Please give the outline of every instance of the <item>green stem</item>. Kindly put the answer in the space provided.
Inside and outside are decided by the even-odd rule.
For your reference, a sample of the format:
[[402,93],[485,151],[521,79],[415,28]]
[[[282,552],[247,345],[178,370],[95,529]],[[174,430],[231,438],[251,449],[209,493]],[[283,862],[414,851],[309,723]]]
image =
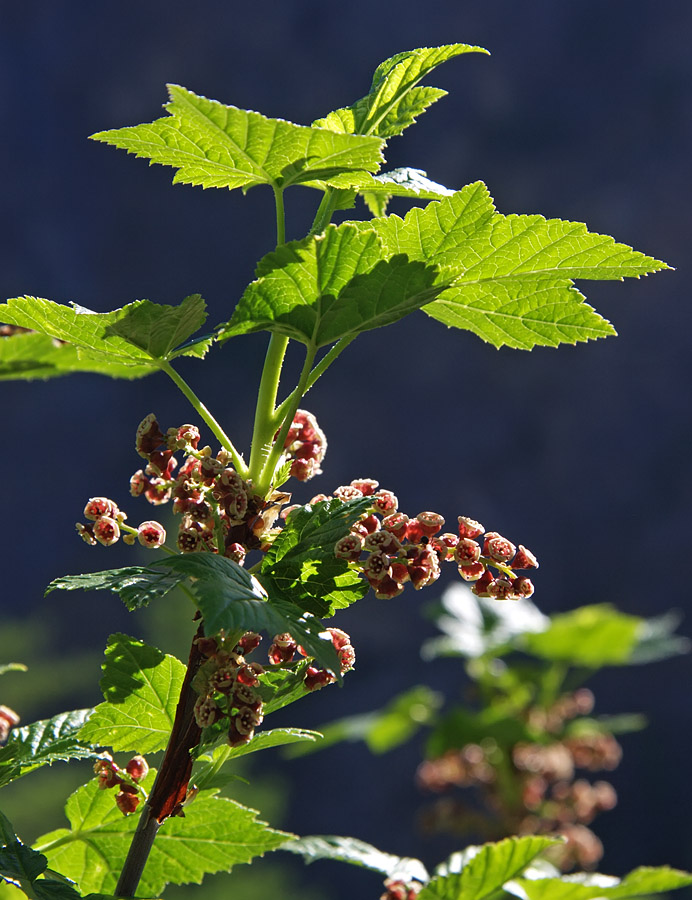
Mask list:
[[[316,352],[316,347],[307,347],[305,360],[297,388],[292,394],[293,400],[283,411],[283,423],[275,440],[270,446],[262,469],[255,484],[257,493],[263,496],[269,491],[277,464],[282,453],[285,440],[301,400],[304,395]],[[277,417],[274,413],[274,422]]]
[[266,355],[258,393],[253,431],[248,477],[257,486],[267,457],[270,452],[274,434],[280,421],[275,414],[275,404],[283,362],[289,339],[273,332],[270,339]]
[[276,210],[277,240],[277,247],[285,243],[285,213],[283,197],[283,189],[273,184],[273,189],[274,193]]
[[235,467],[241,477],[246,477],[248,469],[242,458],[218,422],[185,381],[172,367],[167,361],[161,361],[160,366],[162,371],[166,372],[188,400],[216,437],[222,447],[230,453]]
[[332,188],[327,188],[324,194],[317,211],[311,228],[309,232],[309,236],[320,234],[325,230],[330,221],[335,210],[336,202],[336,191]]
[[[307,393],[346,347],[355,339],[356,335],[348,335],[337,342],[311,371],[307,380],[302,396]],[[280,420],[284,418],[286,409],[294,402],[298,389],[297,387],[277,408],[275,414],[276,418]]]

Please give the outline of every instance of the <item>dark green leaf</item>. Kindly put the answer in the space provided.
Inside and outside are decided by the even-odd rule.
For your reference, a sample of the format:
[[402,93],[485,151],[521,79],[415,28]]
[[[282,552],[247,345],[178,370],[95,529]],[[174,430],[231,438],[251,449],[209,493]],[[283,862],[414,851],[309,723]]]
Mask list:
[[292,852],[302,856],[306,864],[322,859],[327,859],[340,861],[379,872],[385,876],[407,881],[413,879],[423,882],[427,881],[429,877],[427,870],[420,860],[396,856],[382,852],[373,846],[355,838],[330,835],[313,835],[299,838],[284,845],[280,849]]
[[265,716],[292,703],[305,697],[307,693],[304,683],[304,679],[309,663],[307,659],[287,666],[272,668],[268,667],[260,677],[260,686],[259,690],[263,701],[263,708]]
[[78,900],[80,894],[67,882],[54,879],[49,873],[43,877],[48,865],[46,857],[23,844],[16,836],[9,820],[0,811],[0,887],[4,879],[21,889],[26,894],[36,900]]
[[383,161],[381,140],[377,138],[340,134],[325,129],[300,126],[284,120],[268,118],[256,112],[239,109],[195,94],[178,85],[168,85],[170,102],[165,106],[169,115],[150,123],[93,134],[93,139],[119,147],[155,163],[172,166],[177,169],[173,182],[213,187],[240,188],[246,189],[259,184],[267,184],[277,188],[317,180],[334,187],[349,187],[354,176],[361,172],[376,172]]
[[79,736],[83,739],[119,751],[150,753],[164,748],[170,735],[186,669],[185,665],[174,657],[167,655],[137,639],[116,633],[109,638],[105,653],[104,674],[100,682],[105,702],[98,705]]
[[97,755],[93,747],[86,742],[80,732],[93,710],[83,709],[57,715],[48,720],[41,720],[19,728],[12,729],[7,744],[0,748],[0,787],[44,765],[76,758],[89,758]]
[[365,595],[369,587],[360,576],[349,568],[347,562],[334,556],[334,547],[337,541],[348,533],[355,521],[371,507],[371,501],[364,498],[344,503],[337,499],[295,510],[263,559],[260,577],[270,596],[287,600],[316,615],[328,616]]
[[145,606],[152,600],[165,595],[187,577],[185,573],[163,572],[143,567],[134,566],[113,570],[106,570],[94,573],[64,576],[51,582],[46,589],[46,595],[55,589],[70,590],[110,590],[119,595],[129,610],[133,611]]
[[300,607],[288,602],[267,599],[260,583],[244,569],[231,560],[211,553],[197,553],[167,558],[159,561],[156,565],[182,573],[194,579],[189,586],[204,619],[206,633],[210,635],[222,632],[267,631],[270,636],[288,631],[322,665],[340,676],[338,658],[330,639],[320,637],[326,629],[320,620],[305,613]]
[[259,277],[249,285],[240,300],[230,321],[220,328],[219,340],[243,333],[264,330],[282,334],[317,349],[343,337],[390,324],[435,299],[451,281],[450,273],[442,273],[437,266],[410,260],[403,254],[391,254],[388,260],[383,259],[383,249],[375,232],[346,222],[339,226],[330,225],[323,234],[283,245],[260,261],[257,272]]

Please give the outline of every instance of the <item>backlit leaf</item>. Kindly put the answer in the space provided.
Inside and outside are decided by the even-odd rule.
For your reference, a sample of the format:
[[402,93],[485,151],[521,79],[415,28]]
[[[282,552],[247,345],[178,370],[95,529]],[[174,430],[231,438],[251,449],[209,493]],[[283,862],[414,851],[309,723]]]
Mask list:
[[139,640],[122,634],[115,634],[109,638],[105,653],[104,674],[100,682],[105,702],[98,705],[79,736],[83,739],[119,751],[148,753],[163,749],[168,743],[186,669],[185,665],[174,657],[163,653]]
[[318,180],[333,187],[349,187],[354,173],[377,171],[382,162],[382,141],[374,137],[339,134],[326,129],[302,126],[280,119],[272,119],[255,112],[225,105],[198,95],[178,85],[168,85],[170,101],[165,107],[169,115],[151,123],[111,130],[92,135],[93,139],[116,146],[154,163],[176,167],[174,183],[187,183],[204,187],[249,188],[260,183],[283,189],[293,184]]

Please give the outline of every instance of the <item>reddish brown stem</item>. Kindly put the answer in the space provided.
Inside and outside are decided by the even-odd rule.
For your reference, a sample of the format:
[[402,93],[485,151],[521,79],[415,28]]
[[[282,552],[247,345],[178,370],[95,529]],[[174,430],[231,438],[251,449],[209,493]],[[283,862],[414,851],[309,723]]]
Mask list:
[[204,636],[202,622],[192,642],[188,664],[181,690],[170,738],[149,797],[144,807],[114,894],[119,897],[134,897],[140,879],[160,825],[168,816],[180,814],[187,793],[192,767],[191,751],[199,744],[201,730],[194,717],[194,706],[198,696],[192,687],[192,681],[205,658],[198,649],[197,638]]

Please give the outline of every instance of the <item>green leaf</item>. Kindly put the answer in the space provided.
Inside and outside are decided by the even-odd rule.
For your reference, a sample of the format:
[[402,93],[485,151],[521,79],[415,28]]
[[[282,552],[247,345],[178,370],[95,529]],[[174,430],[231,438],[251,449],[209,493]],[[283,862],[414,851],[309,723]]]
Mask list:
[[80,894],[66,882],[55,879],[49,874],[45,874],[48,864],[46,857],[23,844],[17,837],[9,820],[0,811],[0,887],[4,879],[24,891],[25,894],[37,900],[78,900]]
[[516,879],[505,886],[505,890],[524,900],[596,900],[602,898],[606,900],[628,900],[628,898],[643,897],[678,889],[692,884],[692,877],[689,873],[667,867],[640,867],[627,874],[623,879],[592,873],[580,873],[559,878]]
[[426,744],[426,757],[435,759],[439,757],[449,750],[456,750],[468,743],[481,743],[485,738],[494,740],[500,748],[507,747],[522,740],[531,741],[534,736],[525,723],[516,717],[516,708],[512,708],[510,715],[505,715],[501,708],[487,707],[480,712],[472,712],[462,706],[449,710],[437,723]]
[[427,881],[429,877],[427,870],[421,861],[417,859],[401,857],[386,853],[365,842],[355,838],[330,835],[313,835],[299,838],[284,845],[280,849],[301,855],[307,865],[321,858],[340,861],[379,872],[386,876],[407,881],[413,879],[423,882]]
[[45,595],[57,589],[68,590],[101,590],[106,589],[118,594],[130,611],[145,607],[151,600],[164,596],[187,577],[185,573],[163,572],[143,567],[134,566],[113,570],[104,570],[100,572],[65,576],[52,581],[46,589]]
[[461,656],[474,659],[492,652],[497,652],[506,645],[511,644],[526,633],[543,631],[549,627],[550,621],[530,600],[524,598],[508,603],[499,603],[491,599],[480,598],[473,594],[469,588],[459,584],[452,584],[443,592],[440,603],[441,609],[434,616],[436,624],[445,636],[427,640],[423,644],[421,652],[425,659],[432,659],[441,656]]
[[692,642],[687,638],[674,633],[682,618],[679,613],[671,611],[656,617],[641,620],[637,633],[637,642],[629,657],[628,664],[641,664],[660,660],[689,652],[692,646]]
[[551,838],[535,836],[511,837],[495,843],[485,844],[477,848],[466,848],[463,867],[460,872],[453,872],[436,876],[419,894],[419,900],[486,900],[502,888],[504,884],[519,875],[543,850],[561,842]]
[[311,745],[306,744],[293,747],[285,754],[290,757],[306,755],[344,741],[353,742],[363,740],[373,754],[386,753],[410,739],[422,726],[431,725],[443,701],[443,696],[420,684],[394,698],[380,710],[344,718],[319,727],[323,740]]
[[497,347],[504,345],[526,350],[538,344],[552,346],[606,336],[614,333],[612,326],[583,301],[583,297],[573,286],[573,278],[609,280],[650,273],[667,267],[665,263],[646,256],[606,236],[589,233],[585,225],[537,216],[499,215],[484,184],[477,181],[443,200],[430,202],[424,209],[414,208],[402,219],[396,216],[374,219],[359,226],[366,230],[374,227],[381,239],[387,256],[404,253],[408,259],[437,264],[457,273],[452,285],[424,308],[426,313],[447,325],[470,330]]
[[637,636],[642,620],[617,610],[608,603],[581,607],[569,612],[552,616],[550,627],[539,634],[529,634],[524,637],[523,646],[529,652],[544,659],[566,663],[571,665],[598,668],[607,665],[626,665],[637,643]]
[[325,129],[302,126],[280,119],[273,119],[199,96],[180,86],[168,85],[170,101],[165,107],[169,115],[151,123],[111,130],[92,135],[93,139],[116,146],[154,163],[172,166],[177,169],[173,182],[211,187],[242,188],[246,190],[254,185],[267,184],[277,189],[316,180],[334,187],[349,187],[355,171],[376,172],[383,161],[381,140],[377,138],[340,134]]
[[382,246],[374,231],[348,223],[338,226],[330,225],[323,234],[281,246],[261,260],[257,270],[258,278],[247,287],[229,322],[221,326],[219,338],[223,340],[236,334],[264,330],[282,334],[317,349],[341,338],[392,323],[435,299],[450,282],[450,277],[445,278],[434,265],[409,261],[405,255],[395,254],[384,261]]
[[[166,884],[201,883],[205,874],[231,870],[235,864],[244,863],[282,845],[291,836],[270,828],[256,818],[256,812],[204,791],[185,810],[185,817],[171,817],[165,820],[158,833],[138,888],[138,895],[145,897],[158,897]],[[136,814],[125,818],[114,804],[112,792],[99,790],[95,779],[76,791],[67,801],[66,813],[71,827],[56,830],[39,838],[34,846],[47,856],[51,868],[76,881],[84,894],[91,892],[113,893],[139,818]],[[155,773],[151,771],[142,784],[149,790]]]
[[58,341],[47,334],[41,334],[37,332],[22,332],[9,337],[0,338],[0,380],[22,380],[45,379],[80,372],[87,372],[131,379],[149,374],[153,370],[148,366],[120,365],[101,358],[88,359],[80,357],[78,349],[75,345]]
[[189,586],[205,622],[205,630],[208,635],[238,631],[267,631],[271,636],[288,631],[323,666],[331,670],[339,677],[339,661],[331,641],[325,634],[325,628],[320,620],[306,613],[293,603],[277,600],[267,600],[259,581],[230,559],[209,553],[198,553],[166,558],[156,564],[183,573],[193,579]]
[[6,745],[0,748],[0,787],[44,765],[50,765],[54,762],[94,757],[98,754],[84,740],[80,732],[93,710],[88,708],[59,714],[47,720],[41,720],[19,728],[12,729]]
[[351,106],[330,113],[324,118],[318,120],[313,124],[340,132],[363,134],[374,134],[383,137],[398,135],[435,101],[446,95],[446,91],[428,87],[417,87],[418,83],[435,68],[445,61],[462,54],[472,52],[488,53],[482,48],[459,43],[430,48],[423,48],[399,53],[381,63],[375,71],[369,93]]
[[[231,747],[226,743],[211,750],[208,748],[199,756],[191,779],[200,790],[219,787],[225,782],[227,776],[221,775],[222,780],[221,784],[217,784],[217,778],[226,762],[248,754],[280,746],[304,743],[312,743],[319,742],[323,736],[319,732],[297,728],[278,728],[266,731],[257,731],[248,743]],[[224,735],[228,735],[226,726]]]
[[[207,338],[190,346],[175,348],[192,335],[206,320],[205,303],[199,295],[191,295],[175,307],[140,300],[108,313],[97,313],[76,305],[68,306],[44,299],[29,297],[12,298],[0,306],[0,320],[27,328],[61,341],[65,341],[76,347],[80,370],[120,375],[123,367],[135,367],[133,378],[159,369],[158,361],[172,359],[180,355],[202,355],[213,339]],[[22,335],[16,335],[9,340],[14,340]]]
[[104,674],[100,682],[105,702],[98,705],[80,734],[81,738],[99,745],[111,747],[116,751],[148,753],[163,749],[166,745],[171,732],[186,668],[180,661],[139,640],[123,634],[114,634],[109,638],[105,653]]
[[357,573],[350,569],[347,562],[334,556],[334,546],[339,539],[348,533],[355,521],[371,507],[371,501],[365,498],[344,503],[337,499],[306,506],[292,512],[283,529],[262,561],[260,578],[270,596],[293,602],[315,615],[328,616],[365,595],[370,587]]
[[260,685],[259,690],[263,703],[263,708],[265,717],[275,711],[305,697],[307,692],[304,684],[304,680],[309,661],[305,659],[297,663],[274,668],[266,667],[264,673],[260,676]]

